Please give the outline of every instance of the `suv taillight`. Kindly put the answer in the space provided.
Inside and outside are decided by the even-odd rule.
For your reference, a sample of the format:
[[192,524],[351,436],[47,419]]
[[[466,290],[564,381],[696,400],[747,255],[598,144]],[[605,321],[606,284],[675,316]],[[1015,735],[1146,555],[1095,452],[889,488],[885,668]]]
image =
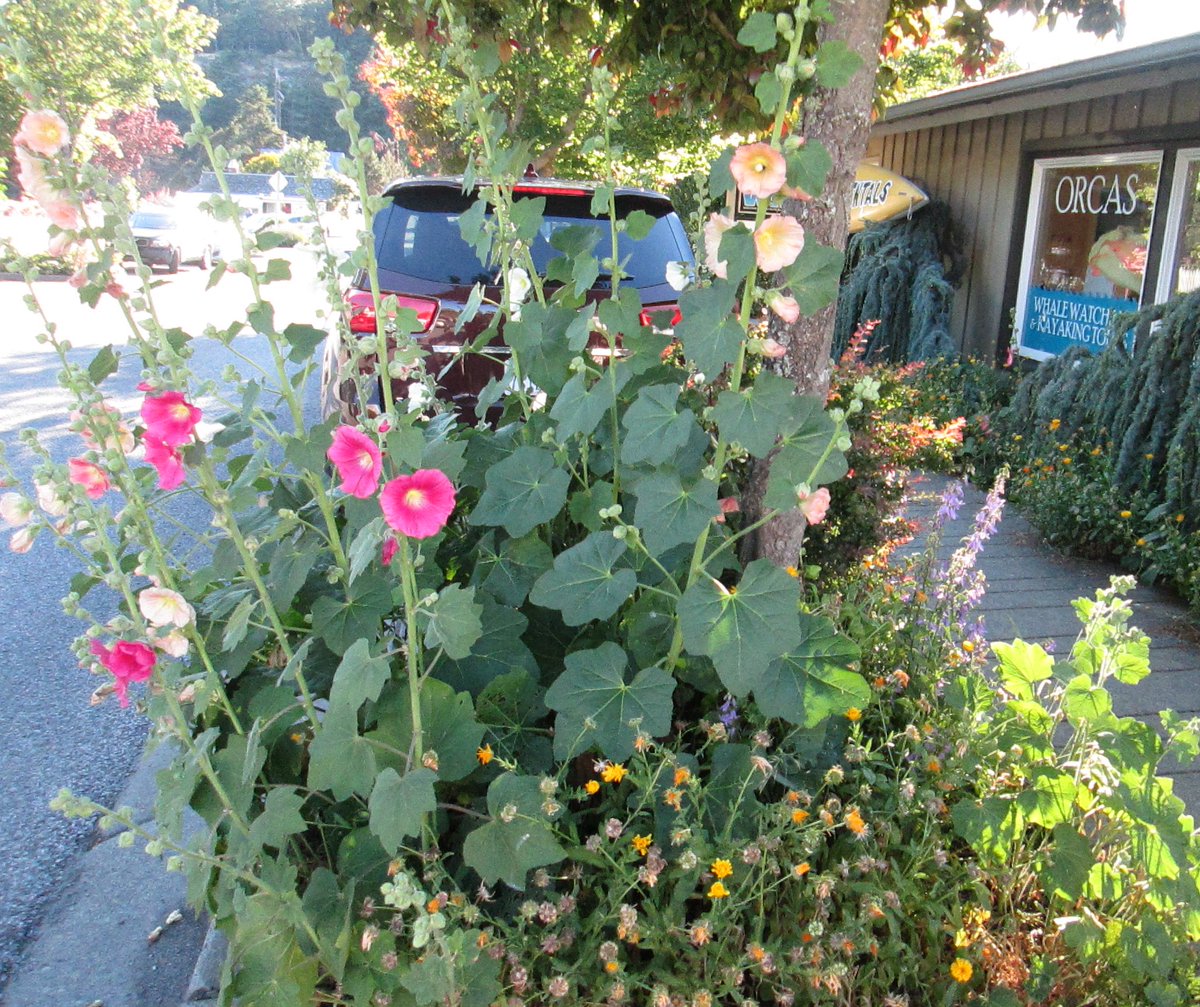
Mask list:
[[[349,328],[352,333],[373,334],[377,333],[377,322],[373,299],[370,291],[355,289],[346,293],[345,300],[350,310]],[[424,332],[428,330],[436,317],[439,307],[439,301],[400,295],[394,295],[398,308],[409,308],[415,312],[420,326],[419,332]]]
[[670,328],[674,328],[682,319],[681,312],[677,305],[664,305],[645,309],[640,312],[639,318],[641,325],[645,327],[653,327],[655,316],[659,316],[671,311]]

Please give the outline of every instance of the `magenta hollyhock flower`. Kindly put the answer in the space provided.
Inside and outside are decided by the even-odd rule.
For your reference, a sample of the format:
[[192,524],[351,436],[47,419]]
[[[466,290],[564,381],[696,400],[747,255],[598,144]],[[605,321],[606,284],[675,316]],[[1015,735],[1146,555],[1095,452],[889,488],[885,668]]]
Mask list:
[[202,410],[187,402],[182,393],[171,391],[157,396],[147,396],[141,408],[141,415],[146,425],[148,439],[156,439],[172,449],[191,442],[196,425],[202,417]]
[[184,482],[186,474],[182,459],[178,451],[160,439],[147,436],[144,440],[145,460],[156,468],[159,478],[158,489],[163,490],[173,490]]
[[456,496],[453,484],[441,470],[417,470],[412,475],[399,477],[388,482],[384,487],[380,496],[380,503],[386,523],[395,530],[411,538],[420,539],[432,536],[444,527],[454,507]]
[[327,458],[335,466],[342,481],[341,489],[349,495],[362,499],[370,498],[377,490],[382,468],[381,452],[374,440],[356,428],[349,426],[340,426],[334,431],[332,444],[327,452]]
[[97,465],[82,459],[73,458],[68,460],[68,478],[73,484],[81,486],[89,498],[95,500],[100,498],[109,490],[111,485],[108,475]]
[[118,640],[110,649],[95,639],[91,643],[91,652],[115,679],[115,689],[122,707],[127,707],[129,703],[127,692],[130,683],[146,681],[152,675],[156,657],[154,651],[144,644]]
[[399,545],[398,540],[393,536],[389,536],[384,542],[381,549],[381,561],[382,565],[387,566],[391,563],[398,549]]

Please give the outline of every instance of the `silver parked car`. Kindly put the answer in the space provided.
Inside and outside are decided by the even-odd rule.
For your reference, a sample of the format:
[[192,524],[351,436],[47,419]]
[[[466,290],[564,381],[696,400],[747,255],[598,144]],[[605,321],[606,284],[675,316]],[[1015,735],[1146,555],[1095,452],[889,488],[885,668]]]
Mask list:
[[177,273],[182,263],[195,262],[203,269],[210,268],[215,255],[219,254],[212,220],[197,212],[188,212],[172,207],[146,207],[133,214],[130,223],[141,261],[151,266],[166,266],[169,273]]

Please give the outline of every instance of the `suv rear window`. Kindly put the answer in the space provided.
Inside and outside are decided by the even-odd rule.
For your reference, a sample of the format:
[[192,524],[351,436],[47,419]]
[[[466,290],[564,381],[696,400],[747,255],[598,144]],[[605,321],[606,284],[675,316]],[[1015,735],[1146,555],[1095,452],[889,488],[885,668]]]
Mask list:
[[[495,281],[494,271],[481,262],[472,247],[462,238],[458,218],[472,206],[475,197],[448,186],[408,186],[393,194],[392,203],[375,217],[376,252],[380,268],[426,280],[464,286]],[[640,208],[656,219],[648,236],[636,243],[623,233],[618,239],[618,257],[626,262],[627,284],[642,288],[664,283],[667,262],[693,259],[689,247],[680,241],[682,226],[666,200],[634,195],[617,195],[616,202],[619,219]],[[549,261],[560,254],[549,242],[554,233],[569,227],[592,226],[600,233],[595,253],[602,258],[610,240],[607,219],[596,219],[590,212],[591,195],[545,194],[546,205],[542,225],[530,251],[539,274],[544,272]]]

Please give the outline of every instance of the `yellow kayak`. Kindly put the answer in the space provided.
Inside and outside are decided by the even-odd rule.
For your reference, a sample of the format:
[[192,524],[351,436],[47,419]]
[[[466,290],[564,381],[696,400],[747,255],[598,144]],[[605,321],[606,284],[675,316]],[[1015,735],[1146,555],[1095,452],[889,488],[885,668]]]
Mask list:
[[863,229],[867,222],[880,222],[908,215],[928,202],[928,195],[912,181],[885,168],[865,162],[859,162],[850,202],[850,233],[855,233]]

